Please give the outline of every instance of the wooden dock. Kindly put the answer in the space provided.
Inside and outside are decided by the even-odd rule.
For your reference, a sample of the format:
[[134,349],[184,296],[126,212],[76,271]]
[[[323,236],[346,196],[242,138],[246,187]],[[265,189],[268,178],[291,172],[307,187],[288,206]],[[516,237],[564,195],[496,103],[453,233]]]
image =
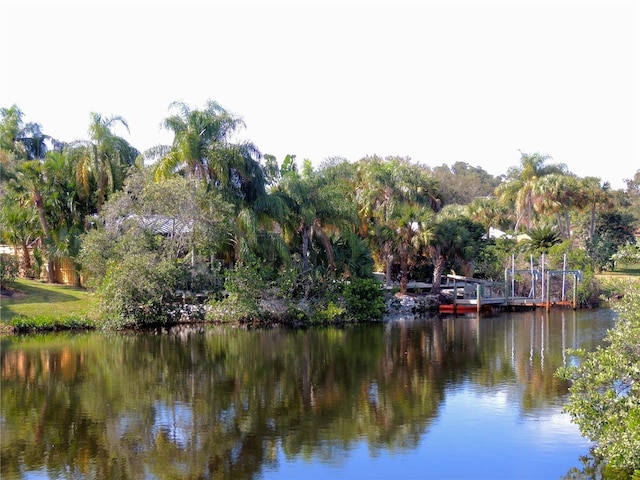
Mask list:
[[[453,303],[440,305],[440,313],[475,313],[479,314],[508,309],[531,309],[544,308],[548,310],[552,307],[570,307],[577,310],[577,283],[582,273],[575,271],[549,271],[547,276],[548,280],[545,297],[534,298],[530,297],[518,297],[509,295],[509,285],[507,281],[503,283],[495,282],[455,275],[447,275],[448,281],[453,281],[453,286],[446,289],[452,294]],[[574,275],[572,301],[551,298],[549,288],[551,275]]]

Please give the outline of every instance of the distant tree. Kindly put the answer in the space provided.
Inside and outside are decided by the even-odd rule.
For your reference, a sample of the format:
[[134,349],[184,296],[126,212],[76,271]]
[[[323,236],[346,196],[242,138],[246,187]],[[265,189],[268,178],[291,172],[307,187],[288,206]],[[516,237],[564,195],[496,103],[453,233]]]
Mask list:
[[175,113],[164,120],[163,126],[174,133],[173,145],[164,148],[164,153],[155,166],[157,179],[180,173],[203,181],[212,188],[217,188],[227,195],[231,195],[227,200],[236,202],[232,197],[240,197],[250,202],[263,193],[266,182],[265,172],[259,162],[261,154],[255,145],[249,142],[233,143],[232,138],[246,124],[238,117],[233,115],[216,102],[209,100],[203,110],[195,110],[182,102],[173,102],[169,108]]
[[480,167],[474,167],[467,163],[463,162],[457,162],[450,166],[442,165],[431,169],[434,179],[438,182],[439,196],[442,201],[443,205],[457,204],[466,205],[478,198],[485,198],[492,195],[496,188],[500,183],[501,179],[493,176]]
[[357,179],[355,183],[355,200],[358,210],[359,224],[358,233],[368,239],[375,257],[386,266],[386,274],[387,284],[390,285],[392,268],[395,262],[400,261],[402,270],[402,259],[397,247],[403,242],[398,242],[397,235],[399,228],[404,228],[403,218],[411,212],[430,210],[434,212],[440,209],[441,203],[438,194],[437,183],[428,168],[412,162],[408,158],[394,157],[382,158],[375,156],[362,158],[357,165]]
[[434,241],[431,223],[435,215],[431,209],[422,206],[403,204],[394,210],[387,223],[388,229],[392,233],[391,242],[400,261],[400,293],[406,294],[410,266],[415,263],[423,250]]
[[27,152],[24,146],[19,140],[23,135],[24,131],[23,113],[18,106],[15,104],[8,108],[0,108],[0,151],[7,155],[11,154],[14,157],[24,160],[28,159]]

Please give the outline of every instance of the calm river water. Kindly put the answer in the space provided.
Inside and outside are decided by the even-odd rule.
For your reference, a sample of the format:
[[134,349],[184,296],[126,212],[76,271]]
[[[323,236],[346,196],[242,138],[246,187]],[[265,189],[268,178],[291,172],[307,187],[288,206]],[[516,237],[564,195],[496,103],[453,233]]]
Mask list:
[[580,457],[589,454],[589,444],[561,410],[568,387],[553,375],[557,368],[574,361],[567,348],[595,349],[613,323],[616,314],[606,309],[586,311],[559,310],[501,314],[493,317],[411,317],[378,324],[341,328],[253,331],[213,328],[134,334],[61,334],[3,338],[1,356],[0,472],[3,479],[83,478],[98,479],[318,479],[333,478],[356,479],[540,479],[587,478]]

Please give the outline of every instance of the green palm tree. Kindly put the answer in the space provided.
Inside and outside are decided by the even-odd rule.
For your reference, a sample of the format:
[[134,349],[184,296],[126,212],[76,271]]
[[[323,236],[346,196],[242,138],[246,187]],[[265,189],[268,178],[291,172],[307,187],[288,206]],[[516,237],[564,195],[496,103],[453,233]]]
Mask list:
[[3,240],[17,249],[19,247],[22,252],[23,270],[27,276],[32,276],[32,267],[29,249],[30,244],[37,239],[40,234],[40,229],[38,223],[38,216],[32,205],[26,204],[22,204],[19,199],[10,195],[5,195],[2,199],[2,206],[0,210],[0,230]]
[[391,281],[391,271],[395,256],[398,252],[394,248],[394,233],[397,227],[391,220],[393,216],[402,215],[401,211],[406,212],[408,206],[414,206],[418,209],[426,208],[438,211],[440,204],[437,195],[437,186],[433,177],[426,169],[404,158],[392,157],[385,159],[376,156],[363,158],[359,163],[355,200],[358,205],[359,233],[369,237],[371,246],[386,265],[387,286]]
[[274,190],[274,195],[279,196],[288,205],[288,214],[282,225],[284,239],[300,241],[300,250],[303,276],[305,283],[305,295],[309,295],[310,283],[310,248],[312,240],[317,240],[326,255],[328,271],[332,274],[336,272],[336,266],[333,247],[330,238],[330,234],[338,234],[347,235],[353,231],[353,227],[356,223],[357,217],[351,203],[345,201],[342,191],[335,183],[328,182],[321,172],[314,172],[308,161],[301,175],[293,169],[282,180]]
[[441,293],[441,278],[448,261],[468,261],[472,260],[476,252],[483,233],[483,226],[475,223],[460,212],[452,209],[443,209],[432,226],[431,240],[427,247],[434,267],[432,286],[432,293]]
[[561,234],[553,227],[548,225],[544,225],[529,229],[526,234],[531,238],[526,241],[525,245],[528,249],[537,254],[542,253],[548,253],[551,247],[562,242]]
[[565,174],[567,170],[565,164],[545,164],[551,157],[537,153],[531,154],[521,153],[520,167],[511,167],[507,173],[507,180],[496,189],[496,194],[502,203],[508,207],[515,208],[516,216],[514,230],[517,230],[524,224],[526,228],[530,228],[534,222],[533,192],[535,184],[541,177],[553,173]]
[[487,234],[487,239],[489,236],[490,227],[499,228],[506,228],[508,224],[508,209],[494,197],[490,197],[488,198],[480,198],[474,199],[471,203],[467,205],[467,214],[471,219],[480,223],[485,227]]
[[113,129],[120,125],[128,131],[128,125],[125,119],[119,116],[104,117],[97,113],[92,112],[88,131],[90,140],[74,141],[68,147],[66,153],[72,160],[75,166],[75,174],[78,192],[86,201],[91,195],[95,196],[95,211],[100,211],[109,194],[121,189],[130,167],[134,165],[139,155],[138,150],[133,147],[123,138],[114,133]]
[[209,100],[203,110],[193,110],[183,102],[173,102],[169,107],[175,113],[164,120],[163,127],[175,133],[172,147],[165,148],[164,153],[156,165],[156,177],[160,178],[179,173],[204,181],[211,187],[234,190],[236,194],[241,193],[250,196],[255,195],[251,188],[264,189],[265,176],[259,165],[260,152],[254,145],[248,142],[233,144],[230,139],[245,125],[241,119],[231,114],[216,102]]
[[433,232],[431,224],[435,214],[430,208],[405,203],[394,210],[389,219],[387,226],[389,231],[395,232],[392,238],[392,243],[395,251],[400,261],[401,278],[400,279],[400,294],[406,294],[410,266],[415,262],[421,251],[429,245],[433,240]]
[[559,231],[565,238],[569,238],[571,234],[571,229],[570,212],[578,200],[578,186],[576,176],[556,173],[551,173],[539,178],[534,184],[532,188],[532,198],[534,210],[543,216],[550,215],[555,216]]
[[577,203],[584,209],[589,211],[590,217],[588,239],[592,240],[595,234],[597,207],[606,208],[611,206],[613,201],[609,182],[602,182],[598,177],[585,177],[579,181],[578,190],[579,199]]
[[[15,195],[24,203],[30,202],[36,210],[41,228],[43,241],[45,247],[45,251],[50,252],[50,246],[52,239],[51,230],[45,206],[45,198],[47,190],[46,178],[46,171],[44,163],[38,160],[32,160],[21,163],[18,167],[15,181],[11,182],[10,187]],[[54,283],[53,255],[47,253],[48,271],[48,283]]]

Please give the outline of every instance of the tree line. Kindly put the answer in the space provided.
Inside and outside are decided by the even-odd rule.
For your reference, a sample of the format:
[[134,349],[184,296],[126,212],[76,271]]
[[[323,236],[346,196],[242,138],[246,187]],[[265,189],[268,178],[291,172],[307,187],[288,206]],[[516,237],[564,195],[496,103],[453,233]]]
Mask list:
[[[128,128],[125,118],[90,113],[87,140],[67,142],[48,137],[39,124],[23,122],[23,113],[16,105],[0,109],[0,179],[2,240],[22,250],[20,270],[23,276],[39,278],[44,271],[52,283],[55,259],[71,258],[79,275],[103,296],[102,315],[120,325],[142,323],[167,317],[166,303],[175,303],[176,293],[200,296],[211,305],[208,315],[255,318],[266,315],[264,299],[268,296],[290,300],[288,314],[298,315],[309,304],[324,317],[367,316],[366,307],[357,293],[375,289],[370,280],[374,271],[383,272],[388,285],[397,284],[401,293],[406,293],[411,279],[433,282],[432,293],[440,293],[440,277],[451,270],[476,277],[500,280],[510,255],[547,253],[552,263],[568,252],[573,266],[588,273],[580,301],[593,300],[593,272],[613,268],[617,252],[634,246],[640,213],[640,169],[621,191],[594,177],[580,178],[545,154],[521,152],[520,162],[498,178],[467,163],[431,166],[398,156],[369,156],[353,162],[336,156],[316,166],[291,154],[282,159],[263,153],[251,141],[235,141],[244,126],[242,119],[211,100],[198,109],[180,102],[172,103],[162,126],[173,133],[173,142],[141,152],[113,132],[117,125]],[[513,234],[496,239],[489,235],[491,227]],[[345,284],[359,286],[345,297]],[[519,232],[528,234],[524,243],[514,239]],[[377,302],[368,315],[380,314]],[[186,314],[175,310],[172,318]]]

